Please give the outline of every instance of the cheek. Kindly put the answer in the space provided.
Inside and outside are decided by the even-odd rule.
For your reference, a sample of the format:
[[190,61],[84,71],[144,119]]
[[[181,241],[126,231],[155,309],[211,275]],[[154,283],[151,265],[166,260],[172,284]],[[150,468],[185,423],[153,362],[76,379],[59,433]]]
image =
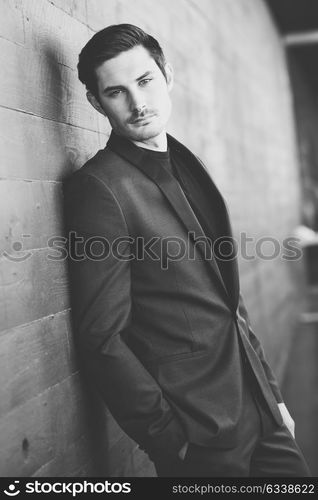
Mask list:
[[170,98],[169,93],[168,93],[166,88],[158,88],[154,94],[154,97],[155,101],[159,107],[165,108],[169,107],[170,103]]
[[170,111],[171,107],[171,102],[169,94],[165,91],[166,92],[162,92],[159,96],[159,105],[160,105],[163,112],[167,113]]
[[104,110],[109,120],[115,121],[119,121],[124,119],[125,117],[125,113],[123,108],[124,107],[119,104],[121,103],[116,103],[110,106],[109,104],[105,105],[104,106]]

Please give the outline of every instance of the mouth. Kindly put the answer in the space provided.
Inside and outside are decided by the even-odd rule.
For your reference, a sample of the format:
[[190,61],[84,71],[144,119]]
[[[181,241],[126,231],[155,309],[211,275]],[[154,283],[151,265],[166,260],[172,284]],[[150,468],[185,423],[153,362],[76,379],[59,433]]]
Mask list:
[[136,124],[143,125],[150,121],[152,118],[156,116],[154,113],[139,117],[135,119],[131,120],[130,119],[130,124]]

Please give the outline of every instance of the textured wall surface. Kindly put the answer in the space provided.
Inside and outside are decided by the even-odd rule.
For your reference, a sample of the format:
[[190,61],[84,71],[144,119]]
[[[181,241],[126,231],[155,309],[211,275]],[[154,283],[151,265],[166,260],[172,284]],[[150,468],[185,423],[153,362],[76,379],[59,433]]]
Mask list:
[[[284,52],[275,27],[262,0],[54,0],[0,0],[0,64],[3,69],[0,81],[0,218],[1,222],[0,291],[0,368],[2,381],[0,399],[0,476],[85,476],[89,475],[138,476],[154,475],[154,470],[146,455],[122,432],[104,407],[85,389],[78,370],[72,343],[66,265],[50,247],[49,239],[55,235],[63,235],[61,181],[105,144],[109,131],[108,125],[87,103],[83,86],[77,80],[76,68],[78,53],[94,32],[109,24],[120,22],[136,23],[158,37],[175,69],[176,80],[173,92],[174,113],[168,130],[204,160],[228,202],[236,237],[244,230],[249,237],[258,238],[270,235],[282,242],[299,220],[298,171],[290,90]],[[281,374],[291,336],[291,316],[293,289],[289,268],[281,258],[267,260],[256,258],[248,261],[240,258],[241,281],[253,324],[277,373]]]

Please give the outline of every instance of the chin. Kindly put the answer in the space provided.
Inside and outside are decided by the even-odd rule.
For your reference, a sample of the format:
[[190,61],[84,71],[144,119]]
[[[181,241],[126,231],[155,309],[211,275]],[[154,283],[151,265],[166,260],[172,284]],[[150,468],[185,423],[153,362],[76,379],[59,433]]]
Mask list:
[[150,126],[140,127],[140,129],[131,132],[131,139],[139,141],[144,140],[149,140],[154,138],[158,136],[163,132],[164,128],[163,126],[157,126],[159,125],[155,126]]

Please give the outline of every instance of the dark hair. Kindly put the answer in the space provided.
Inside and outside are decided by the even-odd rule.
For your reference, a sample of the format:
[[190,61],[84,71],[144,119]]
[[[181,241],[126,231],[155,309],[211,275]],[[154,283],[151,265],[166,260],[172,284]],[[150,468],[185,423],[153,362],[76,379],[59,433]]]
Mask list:
[[84,47],[79,55],[79,61],[77,66],[79,79],[94,96],[98,97],[97,83],[95,70],[104,62],[115,57],[121,53],[141,44],[146,49],[159,67],[166,79],[165,66],[165,58],[162,50],[157,40],[138,27],[130,24],[118,24],[109,26],[98,32],[92,37]]

